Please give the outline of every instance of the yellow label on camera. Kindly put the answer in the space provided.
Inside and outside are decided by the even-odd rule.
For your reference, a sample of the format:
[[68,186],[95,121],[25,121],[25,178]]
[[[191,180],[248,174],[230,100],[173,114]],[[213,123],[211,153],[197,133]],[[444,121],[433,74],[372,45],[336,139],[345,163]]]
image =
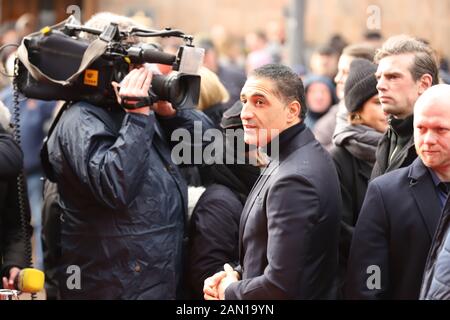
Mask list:
[[43,34],[46,35],[50,33],[52,31],[50,27],[48,26],[47,26],[43,28],[39,31]]
[[84,83],[85,85],[94,86],[98,86],[98,70],[88,69],[87,69],[84,74]]

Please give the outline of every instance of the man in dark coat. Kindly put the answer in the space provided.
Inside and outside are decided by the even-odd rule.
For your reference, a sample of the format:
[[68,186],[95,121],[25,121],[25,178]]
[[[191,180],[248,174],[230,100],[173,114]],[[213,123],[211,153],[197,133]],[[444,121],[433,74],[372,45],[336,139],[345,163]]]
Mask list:
[[450,116],[447,99],[445,105],[435,97],[440,85],[429,89],[417,100],[414,111],[414,129],[415,147],[419,156],[410,166],[396,170],[373,180],[369,185],[356,227],[352,243],[348,267],[346,289],[346,298],[353,299],[418,299],[425,265],[430,247],[437,228],[446,196],[441,192],[440,183],[449,181],[448,169],[450,165],[449,124]]
[[13,289],[13,283],[21,268],[26,266],[25,244],[21,234],[20,212],[18,207],[17,186],[16,178],[22,169],[23,161],[23,155],[21,149],[15,142],[11,135],[8,134],[0,124],[0,276],[2,280],[2,287],[8,289]]
[[423,153],[424,161],[435,173],[433,181],[438,188],[438,194],[443,212],[433,240],[433,243],[429,252],[424,274],[421,291],[420,298],[430,300],[450,300],[450,203],[449,199],[450,185],[450,85],[438,85],[424,93],[428,99],[423,103],[421,111],[421,119],[418,118],[418,111],[415,110],[415,121],[417,120],[417,129],[415,133],[417,143],[423,147],[418,152]]
[[410,165],[417,156],[414,146],[413,131],[413,109],[415,101],[429,87],[439,83],[436,59],[432,49],[422,42],[407,36],[395,36],[388,39],[377,53],[375,60],[378,64],[376,75],[378,82],[377,87],[383,111],[389,115],[389,128],[379,143],[376,155],[376,161],[371,174],[372,179],[390,171]]
[[228,264],[224,270],[205,280],[204,292],[207,299],[332,299],[336,297],[336,279],[338,259],[338,241],[341,203],[338,177],[331,158],[316,140],[310,130],[302,123],[306,112],[303,83],[292,70],[282,65],[266,65],[253,71],[241,92],[241,100],[244,106],[241,115],[244,127],[244,138],[246,143],[265,148],[271,160],[255,185],[247,200],[241,217],[239,234],[240,244],[240,267],[234,272]]
[[[60,293],[62,299],[175,299],[181,278],[182,262],[182,248],[185,218],[187,211],[187,188],[177,168],[172,161],[170,140],[171,132],[178,128],[186,128],[191,134],[194,127],[194,121],[199,121],[205,129],[212,126],[206,116],[194,110],[176,110],[168,103],[164,102],[125,111],[117,105],[110,110],[93,106],[85,102],[78,102],[71,105],[62,115],[48,143],[49,159],[58,187],[63,214],[61,220],[61,248]],[[130,104],[138,103],[140,98],[148,96],[153,74],[145,68],[133,69],[121,83],[119,97],[136,97]]]

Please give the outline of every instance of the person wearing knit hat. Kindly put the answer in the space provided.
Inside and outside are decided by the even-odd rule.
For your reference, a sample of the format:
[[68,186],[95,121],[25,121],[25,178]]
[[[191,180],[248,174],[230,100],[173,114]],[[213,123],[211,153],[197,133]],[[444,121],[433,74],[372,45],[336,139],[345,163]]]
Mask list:
[[344,93],[345,97],[345,104],[349,114],[349,119],[351,124],[361,124],[372,128],[380,132],[384,132],[387,127],[387,120],[385,115],[382,110],[378,97],[378,92],[376,87],[377,83],[375,75],[377,67],[374,63],[364,59],[358,58],[351,62],[349,75],[345,85]]
[[308,128],[313,129],[318,120],[328,112],[331,106],[335,104],[338,100],[336,94],[336,90],[334,85],[332,81],[328,77],[316,75],[313,74],[306,77],[304,85],[305,87],[305,94],[308,111],[305,119],[305,123]]
[[336,84],[336,92],[339,102],[332,106],[326,114],[318,120],[313,130],[313,132],[317,140],[324,146],[327,151],[330,151],[334,146],[332,139],[334,135],[339,133],[341,129],[345,128],[347,125],[347,118],[348,112],[345,106],[344,93],[345,83],[347,79],[351,62],[356,58],[362,58],[371,61],[373,61],[376,49],[367,44],[357,43],[345,47],[339,59],[338,66],[338,72],[334,80]]
[[368,60],[356,58],[351,63],[344,90],[345,105],[348,111],[348,124],[333,137],[334,147],[331,152],[340,179],[341,191],[343,205],[339,254],[339,276],[342,286],[345,276],[350,246],[354,228],[365,196],[370,176],[375,160],[375,153],[378,143],[387,127],[387,121],[380,104],[376,87],[377,83],[375,76],[377,66]]

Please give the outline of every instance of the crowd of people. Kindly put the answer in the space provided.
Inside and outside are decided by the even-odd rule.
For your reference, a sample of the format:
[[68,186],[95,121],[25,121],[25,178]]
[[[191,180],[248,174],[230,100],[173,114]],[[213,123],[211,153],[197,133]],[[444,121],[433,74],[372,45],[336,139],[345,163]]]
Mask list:
[[[349,44],[336,35],[312,54],[310,66],[285,66],[282,37],[275,39],[259,29],[245,37],[246,59],[228,41],[201,34],[195,44],[205,49],[204,62],[198,73],[202,79],[197,109],[177,109],[168,101],[147,102],[154,75],[172,73],[169,65],[133,65],[119,84],[114,82],[118,101],[106,109],[83,101],[64,103],[19,97],[20,125],[24,134],[20,145],[12,139],[10,114],[15,106],[13,85],[4,80],[0,100],[0,268],[3,288],[12,289],[19,270],[27,266],[25,238],[21,231],[17,195],[17,176],[23,172],[26,178],[33,235],[34,266],[45,271],[47,299],[204,299],[208,300],[323,299],[450,299],[450,199],[450,85],[445,83],[445,68],[428,42],[406,35],[395,35],[381,42],[381,34],[368,33],[365,42]],[[220,161],[188,161],[176,166],[172,152],[176,146],[171,134],[181,129],[195,137],[197,128],[222,131]],[[109,13],[98,13],[84,25],[102,29],[114,21],[122,28],[143,27],[130,18]],[[206,151],[212,142],[203,133],[200,140],[182,141],[193,157]],[[12,39],[18,43],[25,34],[10,23],[1,30],[2,42]],[[68,286],[71,266],[79,267],[80,286]],[[166,38],[158,45],[167,52],[176,52],[180,44]],[[39,155],[44,139],[53,120],[45,147],[47,159],[45,174]],[[8,66],[13,51],[1,56]],[[92,42],[92,35],[79,35]]]

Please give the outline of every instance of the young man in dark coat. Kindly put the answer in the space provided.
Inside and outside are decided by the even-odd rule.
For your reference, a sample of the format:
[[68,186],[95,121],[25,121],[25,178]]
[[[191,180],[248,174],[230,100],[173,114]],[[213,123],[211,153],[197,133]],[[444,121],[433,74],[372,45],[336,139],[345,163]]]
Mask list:
[[390,171],[410,165],[417,156],[414,146],[413,133],[413,109],[415,101],[429,87],[439,83],[436,58],[431,48],[419,40],[406,36],[396,36],[388,39],[377,53],[374,61],[379,64],[376,74],[378,82],[377,87],[383,111],[389,115],[389,127],[379,144],[376,155],[376,161],[371,175],[372,179]]
[[246,143],[265,148],[270,158],[270,162],[259,178],[248,198],[241,217],[239,234],[240,244],[240,267],[234,272],[229,265],[225,265],[225,270],[214,275],[205,281],[204,291],[206,299],[225,299],[229,300],[242,299],[336,299],[336,279],[338,260],[337,256],[341,203],[338,177],[330,156],[315,139],[312,133],[303,123],[306,111],[303,84],[296,74],[289,68],[281,65],[265,65],[252,72],[241,92],[241,100],[244,106],[241,115],[244,127],[244,138]]
[[442,89],[437,86],[429,89],[416,101],[414,112],[414,129],[415,147],[419,156],[410,166],[393,171],[375,179],[370,184],[356,226],[351,248],[346,283],[346,298],[353,299],[418,299],[427,256],[437,228],[446,197],[441,190],[441,182],[448,182],[450,178],[448,174],[449,161],[450,115],[448,105],[448,88],[445,99],[435,97]]

